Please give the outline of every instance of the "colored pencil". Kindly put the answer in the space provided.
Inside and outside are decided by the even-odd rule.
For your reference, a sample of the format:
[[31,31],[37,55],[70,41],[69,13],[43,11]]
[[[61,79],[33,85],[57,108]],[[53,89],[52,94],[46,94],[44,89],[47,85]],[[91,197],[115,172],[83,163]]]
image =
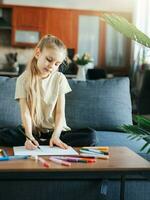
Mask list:
[[0,157],[0,161],[3,161],[14,160],[27,159],[29,156],[22,155],[24,156],[20,155],[15,155],[17,156],[10,156]]
[[91,163],[96,162],[96,159],[94,158],[86,158],[72,157],[68,156],[70,157],[64,156],[66,157],[60,156],[55,156],[56,159],[59,159],[71,162],[78,162],[87,163]]
[[66,166],[71,166],[71,163],[70,162],[59,159],[53,156],[50,156],[49,159],[51,161],[58,164]]
[[45,167],[49,168],[49,164],[44,158],[40,157],[37,156],[37,160]]

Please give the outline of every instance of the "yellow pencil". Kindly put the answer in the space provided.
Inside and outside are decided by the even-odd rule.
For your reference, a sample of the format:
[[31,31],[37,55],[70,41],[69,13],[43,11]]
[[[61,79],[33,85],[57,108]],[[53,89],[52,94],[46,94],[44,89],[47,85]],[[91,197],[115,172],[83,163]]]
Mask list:
[[109,147],[107,146],[97,146],[93,147],[82,147],[85,148],[89,148],[103,151],[107,151],[108,152],[109,151]]

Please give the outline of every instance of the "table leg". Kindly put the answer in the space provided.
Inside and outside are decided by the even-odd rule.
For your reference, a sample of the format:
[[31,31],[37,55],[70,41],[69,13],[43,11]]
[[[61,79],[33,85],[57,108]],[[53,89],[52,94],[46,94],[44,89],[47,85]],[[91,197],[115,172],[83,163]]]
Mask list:
[[101,181],[100,190],[100,200],[107,200],[108,186],[108,181],[107,180],[103,180]]
[[121,177],[120,184],[120,200],[125,200],[125,176],[122,175]]

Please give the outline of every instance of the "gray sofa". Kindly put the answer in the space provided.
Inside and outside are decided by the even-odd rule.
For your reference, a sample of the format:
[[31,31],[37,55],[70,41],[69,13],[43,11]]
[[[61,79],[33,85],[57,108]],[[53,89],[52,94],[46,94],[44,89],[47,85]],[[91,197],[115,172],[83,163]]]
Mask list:
[[[90,127],[97,130],[97,145],[116,146],[126,146],[138,153],[140,153],[140,149],[145,142],[142,140],[139,141],[129,140],[126,134],[120,132],[119,127],[124,124],[132,124],[132,112],[129,88],[129,78],[116,78],[112,79],[105,79],[82,82],[73,80],[68,80],[72,89],[72,92],[66,95],[66,116],[68,125],[72,128],[83,128]],[[99,186],[99,182],[92,183],[85,181],[72,181],[72,184],[66,182],[64,183],[52,181],[52,186],[48,189],[46,185],[42,195],[42,189],[41,192],[41,197],[35,198],[35,191],[40,189],[43,183],[39,182],[35,182],[35,186],[32,184],[28,186],[28,190],[32,189],[34,194],[33,197],[25,196],[22,197],[20,191],[27,187],[25,182],[21,182],[16,186],[14,182],[6,192],[5,195],[12,192],[12,199],[19,199],[27,200],[34,199],[48,199],[46,196],[49,191],[52,198],[54,198],[55,193],[59,194],[58,199],[72,200],[79,199],[94,200],[98,199]],[[17,126],[20,122],[20,114],[18,105],[14,98],[15,86],[16,78],[0,77],[0,128]],[[130,200],[134,199],[139,200],[150,200],[150,181],[147,180],[141,177],[136,177],[133,179],[127,180],[126,184],[125,199]],[[108,200],[119,200],[119,181],[115,179],[108,182]],[[143,153],[141,155],[150,161],[150,156]],[[3,200],[3,197],[0,193],[0,199]],[[66,189],[65,197],[63,192]],[[59,183],[59,192],[57,188]],[[78,190],[78,196],[75,195]],[[5,183],[3,183],[4,187]]]

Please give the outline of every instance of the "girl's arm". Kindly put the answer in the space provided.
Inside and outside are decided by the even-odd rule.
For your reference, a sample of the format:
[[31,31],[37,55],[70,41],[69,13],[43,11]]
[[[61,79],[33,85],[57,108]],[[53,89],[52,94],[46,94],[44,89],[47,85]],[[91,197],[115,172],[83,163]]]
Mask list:
[[65,94],[62,94],[58,96],[58,98],[56,106],[55,122],[55,126],[54,131],[50,140],[50,146],[56,145],[62,148],[68,148],[68,145],[62,142],[59,138],[61,134],[63,127],[65,116]]
[[34,145],[31,141],[27,139],[25,143],[25,147],[28,149],[35,149],[37,145],[38,147],[39,145],[38,143],[35,139],[32,134],[32,121],[31,117],[30,112],[25,99],[23,98],[22,97],[19,101],[20,105],[21,115],[23,126],[25,130],[25,134],[32,140],[33,140],[36,145]]

